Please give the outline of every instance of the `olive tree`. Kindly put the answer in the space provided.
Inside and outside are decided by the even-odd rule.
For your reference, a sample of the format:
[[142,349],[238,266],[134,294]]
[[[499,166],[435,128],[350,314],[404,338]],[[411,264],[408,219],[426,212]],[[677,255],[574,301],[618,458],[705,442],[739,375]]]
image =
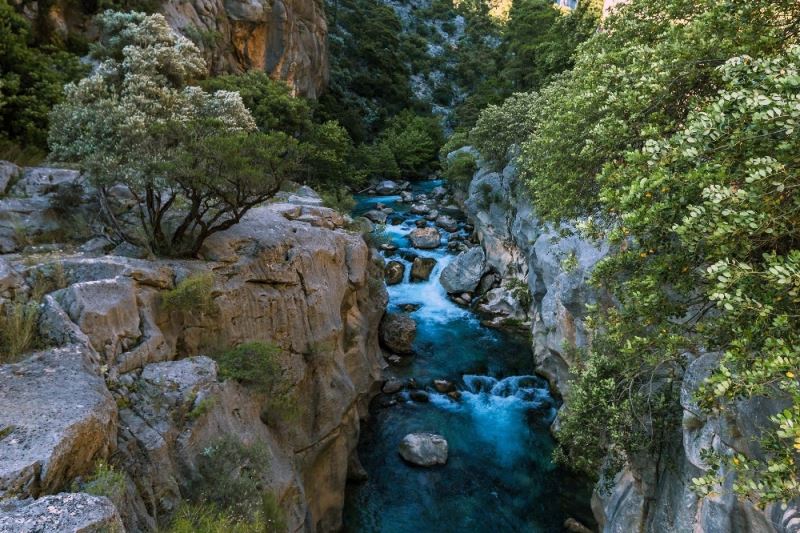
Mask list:
[[[238,93],[226,91],[207,92],[192,84],[206,74],[206,65],[196,45],[171,30],[163,16],[108,11],[97,17],[102,36],[92,52],[99,62],[91,75],[65,88],[65,101],[53,109],[49,142],[53,159],[78,163],[98,191],[104,212],[118,238],[145,247],[161,255],[196,255],[207,236],[236,224],[248,210],[274,195],[286,175],[292,172],[295,141],[283,132],[261,133]],[[109,189],[122,184],[136,200],[135,217],[119,214],[109,201]]]

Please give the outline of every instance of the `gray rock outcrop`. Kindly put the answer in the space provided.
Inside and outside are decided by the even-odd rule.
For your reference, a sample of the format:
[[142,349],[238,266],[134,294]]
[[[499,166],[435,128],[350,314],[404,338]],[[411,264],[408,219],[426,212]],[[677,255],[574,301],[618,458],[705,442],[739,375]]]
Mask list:
[[[127,479],[123,502],[114,502],[128,530],[153,530],[167,520],[184,497],[202,451],[223,435],[267,447],[270,468],[263,472],[263,486],[274,493],[292,530],[335,530],[340,527],[345,485],[359,435],[359,420],[366,414],[369,399],[380,390],[384,363],[377,330],[387,302],[381,261],[374,257],[360,235],[343,230],[344,219],[332,210],[310,205],[274,204],[251,211],[238,225],[207,240],[201,252],[205,260],[150,261],[111,256],[94,257],[63,255],[57,258],[66,287],[44,297],[39,328],[53,347],[11,365],[0,365],[0,499],[44,498],[68,486],[77,478],[91,473],[97,461],[111,458]],[[290,422],[272,408],[263,394],[230,380],[220,383],[214,361],[204,356],[252,340],[277,345],[286,388],[298,399],[298,412]],[[193,274],[211,275],[213,310],[201,311],[196,308],[167,309],[162,305],[163,293]],[[14,298],[38,272],[53,270],[47,261],[30,265],[16,258],[0,262],[0,297]],[[11,512],[0,509],[0,521]]]
[[486,259],[484,251],[481,247],[474,247],[460,254],[442,270],[439,278],[440,282],[447,292],[451,294],[457,294],[475,291],[485,271]]
[[0,533],[30,533],[57,532],[61,533],[122,532],[124,528],[118,511],[108,498],[79,493],[61,493],[34,500],[0,502]]

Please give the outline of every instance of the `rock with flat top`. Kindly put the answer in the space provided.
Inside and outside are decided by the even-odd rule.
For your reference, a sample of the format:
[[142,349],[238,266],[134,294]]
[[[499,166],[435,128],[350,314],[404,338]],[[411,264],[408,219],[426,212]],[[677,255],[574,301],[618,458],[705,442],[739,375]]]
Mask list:
[[458,294],[466,292],[474,292],[480,282],[485,270],[485,255],[482,247],[474,247],[460,254],[449,264],[443,269],[440,278],[440,282],[447,292],[451,294]]
[[405,436],[402,441],[398,450],[401,456],[405,461],[418,466],[429,467],[446,463],[448,456],[448,443],[445,438],[438,434],[426,433],[413,433]]
[[90,495],[85,493],[61,493],[34,500],[16,500],[0,503],[0,533],[71,533],[108,532],[123,532],[124,528],[119,514],[113,503],[107,497]]
[[409,238],[413,247],[423,249],[435,249],[440,245],[441,239],[440,235],[437,229],[433,227],[417,228],[409,234]]

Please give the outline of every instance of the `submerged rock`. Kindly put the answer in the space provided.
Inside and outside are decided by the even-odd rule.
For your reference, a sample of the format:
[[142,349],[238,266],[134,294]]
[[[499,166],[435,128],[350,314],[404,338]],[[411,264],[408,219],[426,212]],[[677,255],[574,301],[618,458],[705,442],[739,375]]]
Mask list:
[[475,291],[485,271],[485,255],[482,247],[475,247],[462,253],[452,262],[443,269],[440,278],[440,282],[447,292],[451,294],[455,294]]
[[410,213],[417,215],[426,215],[430,213],[430,209],[427,205],[423,204],[413,204],[410,209]]
[[413,344],[416,334],[417,327],[416,322],[412,318],[405,314],[395,313],[386,313],[383,318],[380,325],[380,339],[384,346],[392,352],[406,355],[414,353]]
[[387,285],[391,285],[398,284],[402,282],[404,276],[405,268],[404,264],[398,261],[390,261],[386,266],[384,270],[384,274]]
[[420,257],[416,257],[412,263],[410,276],[412,281],[427,281],[430,277],[431,273],[437,262],[434,258]]
[[437,229],[432,227],[427,227],[423,228],[419,228],[413,231],[408,235],[413,247],[423,249],[432,249],[436,248],[440,245],[441,239],[440,235]]
[[406,461],[414,465],[428,467],[446,463],[448,456],[448,443],[445,438],[440,435],[429,433],[413,433],[405,436],[402,441],[398,450],[402,458]]
[[385,224],[387,219],[387,213],[381,210],[374,209],[365,213],[363,216],[372,222],[376,224]]

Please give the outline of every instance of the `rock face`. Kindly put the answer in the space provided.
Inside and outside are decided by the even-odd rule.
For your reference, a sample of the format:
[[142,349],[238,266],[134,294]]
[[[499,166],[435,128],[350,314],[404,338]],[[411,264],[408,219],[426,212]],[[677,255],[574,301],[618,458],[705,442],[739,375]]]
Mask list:
[[[286,81],[296,94],[313,98],[318,97],[327,85],[329,74],[327,36],[328,30],[322,1],[316,0],[168,0],[157,4],[171,26],[195,42],[203,52],[212,74],[243,73],[249,70],[266,71],[272,78]],[[91,33],[89,20],[90,15],[81,11],[80,5],[68,0],[55,0],[47,3],[34,0],[21,0],[15,4],[23,4],[22,12],[32,21],[35,28],[47,27],[64,42],[74,32],[84,38]]]
[[[501,287],[489,290],[478,303],[478,309],[491,316],[514,316],[515,308],[506,292],[510,282],[527,284],[532,298],[532,320],[533,348],[538,370],[568,401],[570,369],[574,363],[566,346],[587,347],[591,340],[585,326],[586,304],[614,305],[607,296],[589,287],[587,281],[596,264],[609,253],[607,244],[588,242],[574,235],[564,237],[560,231],[571,227],[554,228],[540,223],[528,199],[513,195],[516,170],[511,163],[499,173],[481,167],[473,177],[464,205],[485,255],[487,274],[482,288],[490,287],[497,282],[488,275],[499,275],[503,281]],[[690,356],[690,364],[682,379],[681,396],[683,423],[673,436],[668,457],[640,459],[616,475],[607,491],[604,479],[599,483],[592,501],[592,509],[602,532],[611,533],[635,531],[658,533],[665,531],[795,533],[800,530],[800,509],[795,501],[785,509],[772,505],[761,511],[735,498],[728,489],[723,496],[700,498],[692,491],[691,479],[702,475],[710,469],[700,456],[700,449],[710,448],[727,455],[732,449],[756,457],[760,452],[754,442],[758,434],[756,427],[784,407],[757,400],[740,402],[727,418],[706,417],[694,402],[694,391],[717,362],[717,354]],[[493,190],[496,194],[487,198],[483,190]],[[727,489],[732,481],[728,476]]]
[[[66,256],[59,258],[67,287],[45,296],[40,327],[55,347],[12,365],[0,366],[0,500],[46,496],[70,486],[75,477],[91,473],[96,460],[111,458],[126,476],[126,494],[118,509],[128,531],[153,530],[168,519],[188,489],[200,454],[223,436],[264,446],[271,460],[262,477],[265,488],[274,492],[292,531],[328,531],[340,529],[345,484],[359,435],[359,419],[366,415],[369,399],[380,390],[383,361],[377,330],[388,299],[382,281],[382,262],[373,257],[360,235],[342,230],[343,218],[332,210],[308,205],[274,204],[251,211],[240,224],[207,240],[202,250],[205,261],[148,261],[111,256],[93,258]],[[285,382],[299,409],[290,423],[262,395],[233,381],[219,382],[215,361],[204,356],[250,340],[276,344]],[[211,273],[214,310],[204,313],[192,308],[167,311],[161,304],[162,294],[192,274]],[[9,286],[0,293],[5,297],[24,289],[19,282],[48,267],[44,264],[26,265],[18,260],[0,263],[0,282]],[[0,509],[0,521],[12,511]],[[54,506],[59,513],[69,506]]]
[[85,532],[124,531],[120,515],[109,498],[88,495],[83,493],[62,493],[57,495],[47,496],[34,501],[0,503],[0,533],[37,533],[48,532],[81,533]]
[[467,292],[473,292],[477,287],[485,271],[486,258],[482,247],[474,247],[460,254],[449,264],[442,271],[440,277],[440,282],[447,292],[451,294],[457,294]]
[[414,354],[413,343],[416,336],[416,323],[409,315],[398,313],[386,313],[383,318],[380,325],[380,332],[381,340],[385,347],[392,352],[399,354]]
[[444,437],[436,434],[426,433],[413,433],[405,436],[402,441],[398,449],[399,453],[404,460],[410,463],[418,466],[429,467],[446,463],[448,456],[448,444]]
[[3,436],[0,440],[0,497],[36,497],[56,491],[69,483],[74,477],[91,472],[95,458],[105,458],[116,445],[117,431],[117,408],[93,360],[94,355],[89,348],[75,344],[38,353],[18,364],[0,366],[0,429]]

